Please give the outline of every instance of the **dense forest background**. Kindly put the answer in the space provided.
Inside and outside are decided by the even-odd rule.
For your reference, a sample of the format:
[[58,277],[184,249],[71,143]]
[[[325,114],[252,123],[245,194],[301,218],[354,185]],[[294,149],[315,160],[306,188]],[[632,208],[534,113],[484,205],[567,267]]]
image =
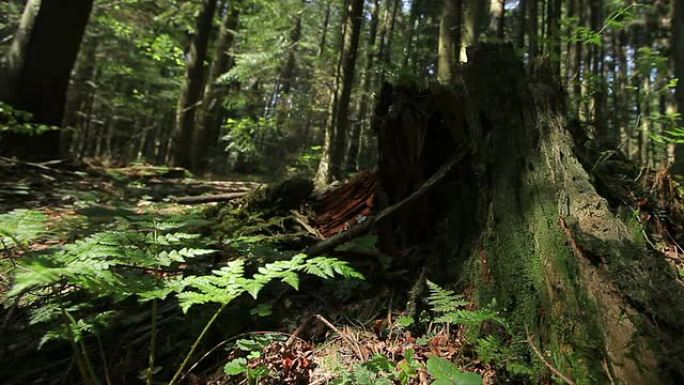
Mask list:
[[684,0],[0,0],[0,384],[239,384],[432,385],[537,384],[676,385],[684,383],[684,173],[684,57]]
[[[374,165],[374,136],[369,128],[373,106],[383,81],[401,81],[424,85],[441,77],[446,82],[452,67],[467,60],[466,47],[478,41],[507,41],[513,43],[520,58],[529,63],[542,56],[553,59],[568,95],[571,114],[588,134],[623,151],[628,157],[652,168],[671,162],[680,139],[676,75],[682,60],[675,43],[681,34],[676,1],[455,1],[428,0],[356,2],[352,1],[288,1],[221,1],[211,2],[113,1],[95,2],[73,70],[62,121],[53,123],[63,126],[59,153],[77,158],[95,158],[122,165],[140,161],[157,164],[172,163],[201,172],[282,175],[300,172],[319,172],[320,179],[332,180],[317,163],[322,156],[331,166],[330,174],[335,177]],[[2,53],[8,53],[24,7],[24,1],[2,1],[0,16]]]

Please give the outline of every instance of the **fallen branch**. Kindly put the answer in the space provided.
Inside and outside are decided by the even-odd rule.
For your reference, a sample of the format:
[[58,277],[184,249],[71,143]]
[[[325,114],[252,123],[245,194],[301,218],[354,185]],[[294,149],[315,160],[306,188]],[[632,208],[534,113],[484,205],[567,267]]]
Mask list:
[[317,239],[321,240],[325,238],[318,230],[309,224],[307,218],[302,214],[295,210],[291,210],[290,212],[292,215],[294,220],[302,226],[303,228]]
[[240,198],[244,197],[250,192],[247,191],[243,192],[238,192],[223,194],[213,195],[195,196],[191,196],[172,198],[173,203],[186,204],[198,204],[218,202],[228,202]]
[[455,152],[453,156],[444,164],[419,188],[409,196],[396,204],[385,209],[375,216],[370,216],[364,221],[352,227],[348,230],[324,240],[306,249],[304,253],[310,256],[320,255],[329,251],[351,240],[364,235],[372,229],[376,224],[386,220],[426,195],[434,189],[442,180],[446,178],[458,163],[464,158],[467,153],[467,146],[460,146]]

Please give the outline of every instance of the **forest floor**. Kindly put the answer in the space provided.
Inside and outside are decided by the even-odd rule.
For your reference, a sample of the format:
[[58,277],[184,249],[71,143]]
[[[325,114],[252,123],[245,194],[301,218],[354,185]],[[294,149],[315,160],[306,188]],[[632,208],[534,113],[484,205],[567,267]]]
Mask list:
[[[31,266],[30,259],[56,251],[66,250],[99,232],[123,229],[121,222],[139,218],[153,218],[160,223],[177,217],[195,218],[198,231],[211,240],[204,242],[220,250],[214,257],[202,262],[210,267],[240,257],[262,262],[288,255],[325,238],[323,234],[342,230],[344,218],[333,218],[338,211],[353,218],[368,212],[369,197],[363,192],[374,186],[367,176],[355,187],[345,188],[323,206],[326,222],[317,228],[314,209],[298,202],[291,207],[282,207],[281,199],[261,206],[247,215],[239,203],[194,202],[193,197],[237,197],[264,187],[257,182],[200,180],[191,178],[186,170],[142,165],[114,169],[86,163],[30,163],[0,158],[0,230],[3,240],[3,257],[0,261],[0,335],[4,341],[0,354],[1,367],[0,382],[7,384],[79,383],[78,356],[63,342],[46,340],[56,326],[48,320],[43,326],[36,315],[50,300],[32,303],[25,298],[8,296],[17,266]],[[366,276],[366,281],[318,283],[304,281],[298,293],[282,289],[268,293],[271,300],[254,305],[241,300],[238,320],[222,320],[217,334],[205,339],[182,381],[193,384],[225,384],[240,383],[281,384],[335,383],[344,384],[431,384],[436,376],[459,376],[492,383],[501,365],[477,359],[472,344],[466,343],[465,329],[442,322],[418,322],[406,314],[407,295],[424,276],[390,266],[389,257],[375,251],[373,237],[363,237],[331,252],[348,260]],[[131,376],[145,376],[144,365],[130,363],[128,355],[144,357],[149,349],[147,321],[136,319],[142,310],[127,308],[124,320],[95,333],[96,339],[84,337],[85,344],[97,344],[103,364],[94,364],[98,383],[129,383]],[[160,310],[160,339],[175,340],[169,328],[184,328],[178,311]],[[171,355],[161,346],[157,355],[158,369],[163,374],[177,364],[178,353]],[[40,234],[27,237],[24,245],[11,245],[31,229],[33,217],[42,217]],[[434,288],[455,304],[454,309],[467,310],[469,303],[453,293]],[[443,357],[454,363],[428,361],[431,356]],[[338,207],[341,200],[353,201],[352,207]],[[407,305],[416,308],[416,292]],[[93,311],[111,310],[100,304]],[[111,349],[108,341],[123,342]],[[96,297],[87,297],[93,303]]]
[[[193,180],[185,170],[142,165],[115,169],[89,164],[29,163],[0,158],[0,232],[3,254],[0,264],[0,368],[1,384],[82,384],[79,355],[91,356],[92,383],[121,384],[138,382],[147,377],[150,383],[168,383],[162,380],[171,373],[210,313],[191,311],[182,316],[177,301],[166,299],[153,312],[159,319],[150,330],[148,305],[108,300],[90,293],[77,300],[88,303],[88,309],[72,307],[86,326],[59,337],[59,320],[41,315],[52,299],[30,299],[9,295],[17,266],[36,266],[27,261],[55,251],[64,252],[104,231],[144,231],[130,223],[150,219],[157,225],[182,219],[183,225],[202,235],[200,246],[216,252],[174,265],[176,269],[145,272],[162,276],[196,274],[242,257],[255,267],[287,258],[347,227],[349,217],[359,221],[370,212],[372,174],[363,174],[328,195],[313,201],[306,196],[302,202],[300,187],[268,189],[256,182]],[[419,263],[398,265],[376,249],[374,236],[363,236],[330,251],[330,255],[349,262],[366,279],[346,281],[303,279],[297,291],[281,285],[259,294],[258,301],[239,297],[192,357],[179,383],[200,384],[448,384],[551,383],[550,363],[529,340],[514,340],[506,330],[506,320],[490,307],[476,309],[465,293],[460,295],[426,282]],[[3,217],[8,224],[18,217],[30,231],[32,217],[41,216],[44,229],[20,246],[22,230],[9,239],[3,232]],[[119,316],[105,326],[88,323],[90,314],[118,312]],[[61,282],[58,293],[65,296],[75,289]],[[195,201],[197,196],[231,201],[222,203]],[[85,345],[71,349],[67,343],[70,338]],[[156,360],[153,371],[146,370],[149,356]],[[675,245],[672,259],[682,263]],[[286,195],[300,196],[289,203]],[[260,198],[252,191],[266,191]]]

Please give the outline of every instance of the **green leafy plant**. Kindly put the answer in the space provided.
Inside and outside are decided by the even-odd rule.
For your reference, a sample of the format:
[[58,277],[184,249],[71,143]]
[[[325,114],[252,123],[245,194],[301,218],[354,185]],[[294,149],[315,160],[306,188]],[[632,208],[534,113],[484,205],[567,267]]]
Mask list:
[[441,357],[431,356],[428,360],[426,365],[428,373],[435,379],[432,385],[452,385],[456,384],[461,385],[482,385],[482,378],[479,374],[470,372],[463,372],[453,363]]
[[32,118],[32,114],[28,112],[17,109],[3,102],[0,102],[0,141],[2,138],[2,133],[15,133],[33,135],[38,135],[48,131],[57,130],[58,127],[42,124],[38,124],[31,122]]
[[432,282],[428,281],[427,284],[430,291],[427,300],[431,310],[435,315],[434,322],[452,325],[461,325],[478,327],[485,321],[491,320],[505,325],[504,319],[500,317],[498,311],[494,310],[496,304],[493,303],[483,308],[477,309],[469,309],[470,304],[463,296],[442,288]]
[[[170,382],[174,383],[179,379],[193,354],[210,328],[227,305],[245,293],[256,299],[264,286],[274,281],[280,281],[298,290],[300,273],[327,279],[339,276],[347,278],[363,278],[348,263],[329,257],[309,258],[303,254],[265,264],[250,276],[246,276],[246,260],[236,259],[206,274],[187,275],[188,268],[180,269],[181,265],[190,265],[196,260],[214,253],[212,249],[202,247],[206,243],[199,234],[185,232],[186,222],[158,221],[143,217],[120,219],[117,230],[99,232],[58,249],[44,254],[35,253],[26,255],[20,262],[16,271],[14,287],[8,292],[8,297],[22,297],[37,310],[32,315],[32,323],[55,324],[43,338],[43,343],[55,338],[71,341],[84,376],[90,377],[89,383],[93,383],[95,378],[83,342],[85,336],[107,327],[115,312],[104,310],[97,304],[107,303],[115,304],[132,297],[143,303],[152,302],[152,336],[149,368],[146,375],[149,383],[154,372],[154,354],[157,302],[173,294],[184,313],[194,306],[214,304],[219,306],[195,340]],[[20,215],[16,213],[4,220],[6,232],[14,242],[20,242],[38,231],[41,218],[35,215]],[[21,221],[16,218],[32,218]]]
[[29,242],[39,237],[45,233],[47,218],[44,214],[38,211],[21,209],[17,209],[5,214],[0,214],[0,244],[5,248],[25,246]]

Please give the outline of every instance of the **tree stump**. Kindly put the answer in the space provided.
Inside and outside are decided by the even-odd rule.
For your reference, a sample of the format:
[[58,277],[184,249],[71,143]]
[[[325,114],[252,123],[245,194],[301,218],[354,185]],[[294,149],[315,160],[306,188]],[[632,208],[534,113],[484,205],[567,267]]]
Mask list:
[[516,57],[511,45],[480,45],[469,53],[470,62],[459,69],[453,87],[422,90],[385,85],[374,118],[379,147],[379,209],[393,205],[417,189],[460,144],[469,144],[471,152],[439,190],[391,219],[377,230],[384,251],[394,251],[427,242],[439,247],[444,259],[429,262],[455,280],[465,277],[480,304],[489,304],[494,298],[511,323],[511,332],[544,352],[547,363],[576,384],[684,384],[684,287],[662,254],[650,249],[636,225],[622,219],[599,193],[576,155],[573,137],[567,127],[562,89],[550,66],[538,65],[528,71]]

